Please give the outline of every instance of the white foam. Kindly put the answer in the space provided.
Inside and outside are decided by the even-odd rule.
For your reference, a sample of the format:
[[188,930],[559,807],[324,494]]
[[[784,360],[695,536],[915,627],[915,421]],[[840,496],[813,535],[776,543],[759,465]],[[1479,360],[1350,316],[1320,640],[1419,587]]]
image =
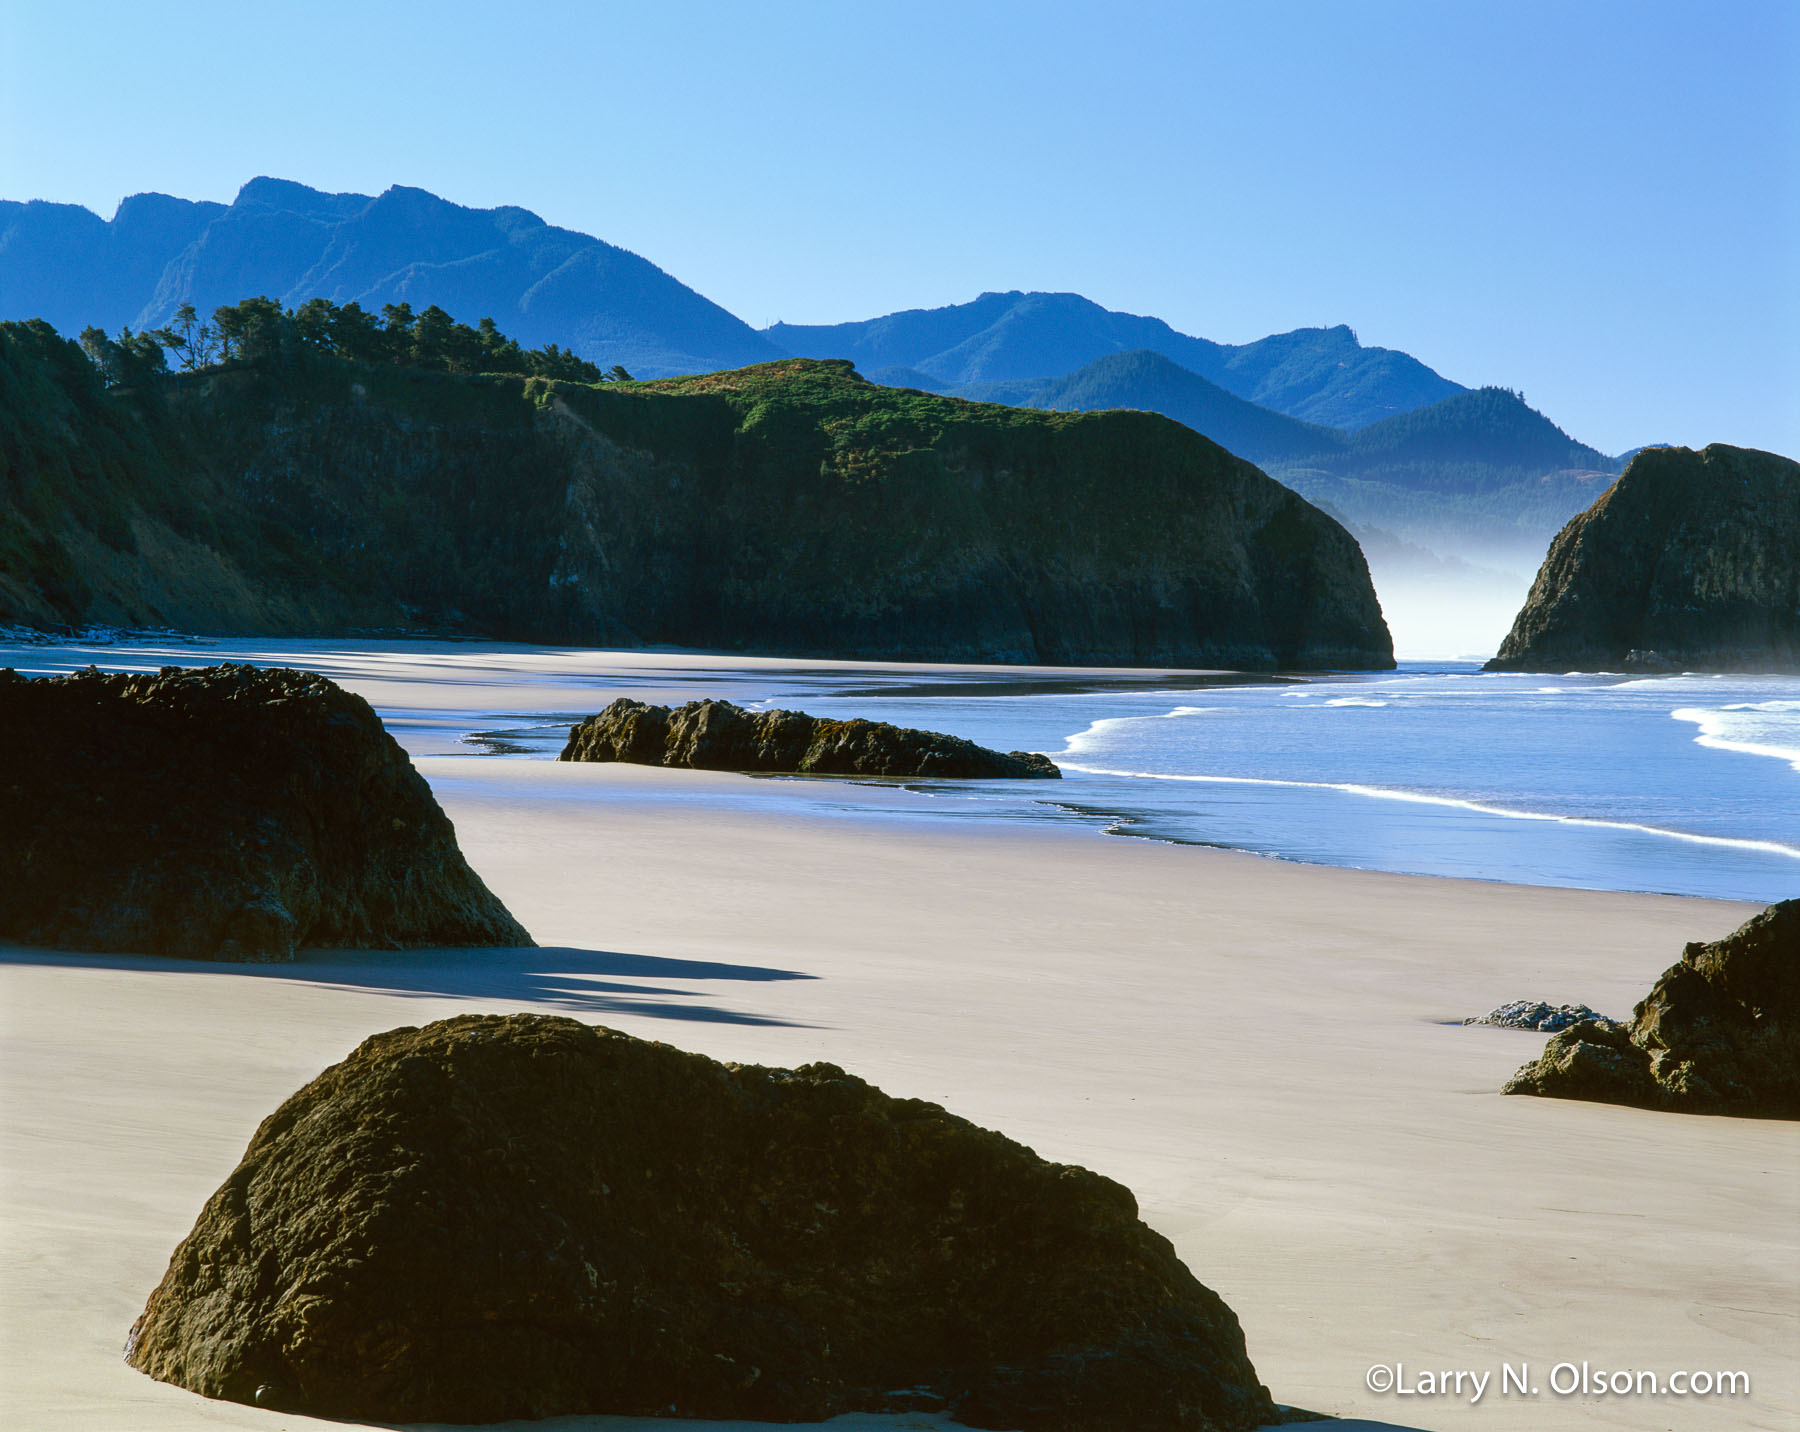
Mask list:
[[1390,703],[1385,700],[1363,697],[1345,697],[1329,700],[1325,704],[1330,707],[1363,707],[1380,708],[1387,707]]
[[1412,701],[1430,701],[1444,699],[1464,699],[1487,700],[1532,694],[1517,688],[1493,687],[1446,689],[1415,691],[1392,691],[1392,696],[1396,699]]
[[1674,719],[1691,723],[1699,729],[1694,741],[1700,746],[1787,761],[1794,770],[1800,771],[1800,701],[1775,701],[1743,703],[1717,708],[1678,708],[1670,713]]
[[[1149,715],[1140,715],[1096,719],[1082,731],[1066,737],[1065,753],[1079,753],[1093,750],[1113,728],[1142,722],[1175,719],[1220,712],[1233,708],[1206,706],[1178,706],[1168,711]],[[1061,756],[1056,754],[1055,758],[1060,762]]]
[[1776,842],[1703,835],[1642,824],[1540,812],[1514,810],[1461,799],[1369,785],[1229,776],[1161,773],[1092,767],[1059,760],[1063,770],[1120,778],[1328,790],[1377,799],[1454,808],[1496,817],[1637,833],[1695,844],[1766,853],[1800,860],[1800,849]]

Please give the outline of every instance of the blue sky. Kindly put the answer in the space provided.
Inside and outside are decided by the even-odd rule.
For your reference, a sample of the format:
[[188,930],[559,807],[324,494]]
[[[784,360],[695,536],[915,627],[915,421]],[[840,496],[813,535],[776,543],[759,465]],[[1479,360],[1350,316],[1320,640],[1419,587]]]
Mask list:
[[1800,2],[1716,0],[1706,4],[1246,0],[1243,4],[581,4],[97,3],[0,0],[0,197],[77,201],[109,216],[121,197],[143,189],[225,201],[257,173],[362,193],[412,183],[470,205],[512,203],[635,250],[751,322],[830,322],[965,300],[987,289],[1065,289],[1226,342],[1311,324],[1350,323],[1365,342],[1404,348],[1459,382],[1513,386],[1576,436],[1612,452],[1647,441],[1727,441],[1800,453]]

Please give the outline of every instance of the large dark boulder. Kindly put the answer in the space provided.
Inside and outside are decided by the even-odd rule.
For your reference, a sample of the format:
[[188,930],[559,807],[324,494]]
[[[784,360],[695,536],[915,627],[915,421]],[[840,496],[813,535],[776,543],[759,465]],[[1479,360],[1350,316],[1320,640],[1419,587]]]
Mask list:
[[1531,671],[1608,670],[1656,674],[1691,669],[1723,671],[1800,671],[1800,464],[1774,454],[1713,444],[1698,452],[1684,448],[1647,449],[1637,454],[1614,485],[1557,535],[1508,637],[1486,669]]
[[621,698],[574,727],[559,760],[633,763],[736,771],[925,778],[1058,778],[1061,770],[1046,756],[1020,751],[1001,753],[954,736],[860,719],[832,720],[786,710],[751,712],[723,700],[694,701],[674,709]]
[[1691,1112],[1800,1119],[1800,899],[1773,905],[1722,941],[1688,944],[1679,963],[1664,972],[1628,1022],[1586,1020],[1553,1036],[1539,1059],[1520,1069],[1504,1092],[1601,1101]]
[[366,702],[322,677],[293,670],[227,666],[136,675],[81,672],[67,677],[28,679],[7,668],[0,675],[0,937],[63,948],[240,960],[290,959],[300,945],[355,947],[521,946],[531,939],[463,860],[448,816]]
[[826,1063],[790,1070],[731,1065],[564,1018],[471,1016],[376,1035],[285,1102],[258,1130],[238,1167],[206,1205],[131,1334],[128,1359],[145,1373],[210,1396],[359,1421],[486,1421],[583,1413],[811,1421],[855,1410],[943,1409],[973,1427],[1074,1432],[1192,1432],[1259,1427],[1277,1414],[1248,1359],[1237,1318],[1139,1218],[1129,1190],[1088,1170],[1056,1164],[926,1102],[896,1099]]

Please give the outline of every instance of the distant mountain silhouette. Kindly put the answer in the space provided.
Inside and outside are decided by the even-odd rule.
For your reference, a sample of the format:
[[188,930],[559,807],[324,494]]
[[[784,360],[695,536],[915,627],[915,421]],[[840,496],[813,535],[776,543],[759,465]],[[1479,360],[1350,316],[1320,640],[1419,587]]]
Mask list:
[[1304,422],[1238,397],[1152,350],[1137,350],[1103,357],[1063,377],[961,385],[942,390],[953,395],[978,400],[1063,411],[1091,411],[1118,408],[1153,410],[1178,420],[1239,455],[1264,466],[1277,459],[1313,458],[1346,450],[1346,436],[1338,429]]
[[139,316],[156,290],[167,265],[228,207],[217,203],[194,202],[157,194],[138,194],[123,200],[110,223],[81,206],[37,201],[26,203],[0,201],[0,319],[42,318],[69,337],[94,324],[114,331],[122,325],[139,326]]
[[863,375],[873,382],[882,386],[909,388],[936,393],[950,393],[957,385],[950,384],[914,369],[902,366],[894,366],[865,371]]
[[1443,552],[1522,563],[1537,561],[1561,526],[1589,505],[1620,472],[1620,462],[1574,439],[1509,389],[1487,388],[1455,394],[1437,403],[1348,433],[1342,449],[1298,457],[1270,454],[1260,461],[1270,474],[1310,499],[1350,514],[1358,525],[1387,528],[1405,539]]
[[43,318],[71,337],[91,324],[111,331],[161,326],[187,301],[202,313],[261,294],[293,307],[317,296],[378,311],[385,303],[436,304],[467,323],[489,316],[527,348],[555,343],[603,365],[622,364],[640,378],[716,370],[784,356],[846,357],[880,382],[938,390],[1065,376],[1100,358],[1148,349],[1237,397],[1304,421],[1352,430],[1464,390],[1402,352],[1362,347],[1348,327],[1301,329],[1238,346],[1180,334],[1160,319],[1113,312],[1077,294],[988,293],[970,303],[831,326],[776,325],[761,334],[642,258],[593,237],[548,225],[523,208],[471,209],[398,185],[377,196],[329,193],[266,176],[246,183],[230,206],[145,193],[125,199],[110,222],[74,204],[0,202],[0,319]]
[[1456,394],[1430,406],[1378,422],[1350,435],[1347,448],[1356,470],[1366,476],[1378,472],[1387,480],[1405,483],[1409,473],[1440,470],[1445,464],[1475,462],[1547,472],[1566,470],[1619,470],[1614,459],[1575,439],[1509,389],[1490,387]]
[[949,387],[1067,375],[1103,356],[1141,350],[1156,352],[1236,396],[1308,422],[1352,429],[1426,405],[1465,390],[1405,353],[1362,346],[1348,327],[1301,329],[1241,345],[1221,344],[1179,333],[1162,320],[1110,311],[1077,294],[989,292],[969,303],[931,310],[908,310],[860,322],[818,326],[776,324],[763,331],[772,342],[797,356],[850,358],[866,374],[904,366]]
[[604,365],[621,364],[641,378],[733,367],[782,355],[745,323],[638,256],[589,236],[551,226],[522,208],[470,209],[417,189],[394,186],[379,196],[328,194],[285,180],[258,177],[244,186],[230,206],[144,194],[126,199],[110,223],[75,205],[0,202],[0,319],[43,318],[70,336],[86,326],[143,328],[166,324],[183,301],[202,312],[261,293],[291,306],[317,296],[378,310],[386,303],[434,304],[469,322],[488,315],[527,348],[556,343]]
[[551,226],[523,208],[467,209],[415,188],[395,187],[378,196],[324,193],[283,179],[256,178],[228,206],[143,193],[124,200],[110,222],[77,205],[0,202],[0,319],[42,317],[71,337],[87,326],[157,328],[189,301],[203,314],[260,294],[294,307],[317,296],[379,312],[383,304],[437,305],[468,324],[488,316],[527,349],[555,344],[643,379],[720,370],[781,357],[848,358],[875,383],[1050,410],[1144,409],[1173,417],[1365,528],[1383,527],[1408,542],[1478,557],[1499,547],[1534,567],[1555,530],[1588,503],[1623,465],[1577,442],[1505,389],[1465,390],[1401,351],[1363,347],[1349,327],[1305,328],[1234,346],[1179,333],[1160,319],[1111,311],[1075,293],[987,293],[969,303],[823,327],[778,324],[760,333],[640,257],[587,235]]
[[1499,388],[1455,391],[1443,399],[1351,431],[1301,421],[1245,400],[1155,352],[1140,350],[1102,357],[1062,377],[950,385],[908,368],[876,369],[876,380],[892,386],[920,387],[981,401],[1065,411],[1139,409],[1162,413],[1193,428],[1345,519],[1359,533],[1382,528],[1390,539],[1477,559],[1490,556],[1535,565],[1554,533],[1614,478],[1624,464],[1574,439],[1512,391]]

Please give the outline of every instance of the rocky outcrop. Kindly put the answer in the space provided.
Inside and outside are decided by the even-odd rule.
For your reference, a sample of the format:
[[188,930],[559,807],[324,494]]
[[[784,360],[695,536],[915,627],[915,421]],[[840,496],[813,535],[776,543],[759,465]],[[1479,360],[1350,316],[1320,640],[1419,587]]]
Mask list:
[[351,947],[522,946],[531,939],[462,859],[451,824],[410,762],[364,700],[311,673],[230,665],[192,670],[165,667],[158,675],[106,675],[92,669],[66,677],[28,679],[7,668],[0,675],[0,937],[62,948],[235,960],[288,959],[300,945]]
[[691,379],[595,385],[417,371],[305,354],[177,376],[151,392],[103,391],[81,351],[36,324],[0,324],[0,329],[0,624],[169,626],[215,632],[409,630],[588,645],[665,645],[841,658],[1251,668],[1392,667],[1392,648],[1359,547],[1337,522],[1209,440],[1155,413],[1040,413],[876,387],[841,363],[793,360]]
[[1486,1015],[1464,1018],[1463,1025],[1482,1025],[1553,1033],[1585,1021],[1606,1022],[1605,1018],[1584,1004],[1551,1006],[1542,1001],[1513,1001],[1498,1007]]
[[129,1361],[152,1376],[210,1396],[362,1422],[477,1422],[586,1413],[806,1422],[856,1410],[941,1410],[974,1427],[1074,1432],[1244,1430],[1276,1419],[1230,1308],[1189,1274],[1167,1241],[1144,1226],[1128,1190],[1088,1170],[1043,1162],[1028,1149],[920,1101],[895,1099],[826,1063],[790,1070],[731,1065],[563,1018],[472,1016],[377,1035],[293,1096],[259,1127],[239,1166],[207,1204],[130,1335]]
[[1713,444],[1699,452],[1683,448],[1646,449],[1635,456],[1616,483],[1558,534],[1511,631],[1487,670],[1800,671],[1800,464],[1774,454]]
[[1664,972],[1628,1022],[1585,1021],[1552,1036],[1540,1058],[1519,1070],[1504,1092],[1601,1101],[1688,1112],[1800,1119],[1800,899],[1772,906],[1726,938],[1710,944],[1689,943],[1679,963]]
[[1000,753],[955,736],[860,719],[829,720],[786,709],[751,712],[725,700],[694,701],[673,709],[622,698],[573,727],[559,760],[632,763],[730,771],[921,778],[1058,778],[1061,771],[1046,755],[1020,751]]

